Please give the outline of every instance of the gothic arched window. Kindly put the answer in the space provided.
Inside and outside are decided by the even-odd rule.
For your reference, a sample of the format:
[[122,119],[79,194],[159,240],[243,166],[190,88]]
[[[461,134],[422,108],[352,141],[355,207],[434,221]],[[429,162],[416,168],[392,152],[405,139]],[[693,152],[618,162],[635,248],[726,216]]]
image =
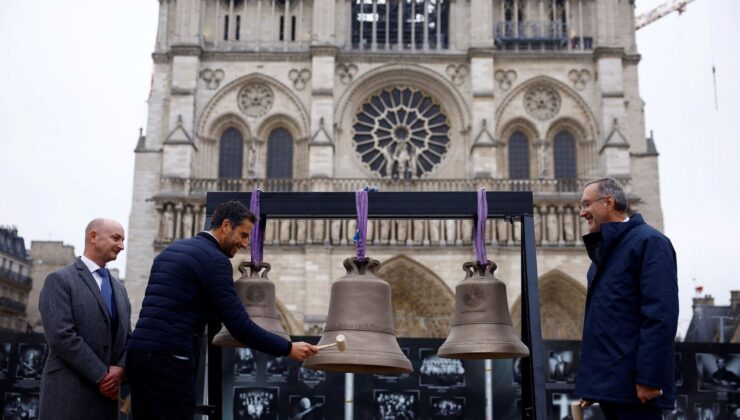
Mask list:
[[530,179],[529,150],[529,140],[522,132],[518,131],[511,135],[508,146],[509,177],[512,179]]
[[555,135],[553,147],[554,151],[554,174],[556,179],[568,179],[572,180],[577,178],[576,153],[575,141],[572,135],[566,131],[562,131]]
[[221,137],[219,149],[219,178],[242,178],[243,148],[243,138],[241,132],[235,128],[230,128],[225,130]]
[[292,178],[293,158],[293,138],[289,131],[284,128],[277,128],[269,134],[267,149],[267,178]]

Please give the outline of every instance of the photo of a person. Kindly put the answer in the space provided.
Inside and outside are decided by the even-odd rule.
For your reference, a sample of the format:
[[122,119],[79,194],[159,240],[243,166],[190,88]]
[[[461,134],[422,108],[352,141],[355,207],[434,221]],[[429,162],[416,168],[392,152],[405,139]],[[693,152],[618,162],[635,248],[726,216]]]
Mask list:
[[7,376],[10,364],[11,349],[12,347],[11,343],[0,343],[0,379],[4,378]]
[[688,420],[688,409],[687,411],[688,403],[688,399],[687,395],[678,395],[676,398],[676,404],[673,410],[664,412],[664,420]]
[[289,420],[324,420],[324,396],[308,396],[292,395],[289,397],[290,415]]
[[574,362],[574,352],[569,350],[565,351],[549,351],[548,378],[551,381],[556,382],[573,383],[575,380],[577,369]]
[[43,343],[35,344],[21,343],[19,346],[19,361],[16,374],[16,378],[31,379],[41,379],[42,371],[46,360],[47,352],[47,344]]
[[23,394],[16,392],[7,392],[4,397],[4,406],[2,416],[2,420],[25,420],[36,419],[38,416],[38,394]]
[[234,373],[237,375],[255,375],[255,362],[254,355],[250,348],[234,348]]
[[696,363],[698,386],[698,390],[704,392],[709,391],[740,392],[740,355],[736,354],[724,355],[705,353],[696,353]]
[[718,403],[695,403],[695,418],[698,420],[720,420],[720,411]]

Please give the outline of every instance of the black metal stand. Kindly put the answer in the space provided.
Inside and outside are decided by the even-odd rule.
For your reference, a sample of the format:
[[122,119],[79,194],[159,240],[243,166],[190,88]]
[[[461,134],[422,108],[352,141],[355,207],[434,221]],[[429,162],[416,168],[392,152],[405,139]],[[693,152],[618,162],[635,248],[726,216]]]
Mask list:
[[[544,364],[545,357],[541,333],[533,215],[533,196],[531,192],[487,192],[488,218],[502,218],[521,221],[521,247],[522,269],[521,277],[522,301],[522,340],[530,350],[530,357],[522,360],[522,377],[523,419],[546,419]],[[421,219],[475,219],[477,215],[477,192],[374,192],[369,194],[368,218]],[[271,218],[331,219],[356,217],[355,194],[351,192],[273,193],[265,192],[260,195],[261,221]],[[210,339],[220,330],[220,322],[214,318],[208,325],[209,344],[207,357],[209,365],[207,378],[208,404],[215,407],[212,418],[222,419],[221,360],[221,348],[210,344]],[[205,226],[209,228],[211,215],[218,204],[231,200],[237,200],[248,206],[250,201],[251,193],[234,193],[208,192],[207,197],[207,214]]]

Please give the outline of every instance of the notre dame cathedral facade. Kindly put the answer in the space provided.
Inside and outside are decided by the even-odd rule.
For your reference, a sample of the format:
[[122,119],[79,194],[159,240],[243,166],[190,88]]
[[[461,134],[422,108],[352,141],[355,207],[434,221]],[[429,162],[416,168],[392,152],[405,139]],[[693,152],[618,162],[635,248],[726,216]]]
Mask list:
[[[643,103],[639,95],[633,0],[161,0],[146,132],[136,144],[135,175],[128,248],[127,286],[137,318],[153,257],[171,241],[191,236],[204,227],[206,191],[349,191],[372,185],[383,191],[472,191],[483,186],[489,191],[533,191],[544,339],[580,339],[585,295],[585,275],[589,262],[580,240],[585,228],[578,215],[581,190],[586,180],[607,175],[620,179],[628,192],[632,210],[642,212],[648,222],[662,229],[657,153],[653,141],[645,136]],[[449,328],[456,284],[463,279],[462,263],[475,259],[471,239],[472,220],[372,220],[368,227],[368,255],[384,263],[379,274],[392,285],[396,328],[398,336],[445,337]],[[341,261],[353,254],[354,221],[340,220],[269,220],[264,253],[276,286],[279,310],[286,330],[292,334],[320,333],[328,308],[331,282],[344,274]],[[488,256],[498,264],[497,276],[507,284],[508,299],[516,324],[520,307],[519,223],[489,219],[487,232]],[[249,259],[249,252],[237,254],[233,264]]]

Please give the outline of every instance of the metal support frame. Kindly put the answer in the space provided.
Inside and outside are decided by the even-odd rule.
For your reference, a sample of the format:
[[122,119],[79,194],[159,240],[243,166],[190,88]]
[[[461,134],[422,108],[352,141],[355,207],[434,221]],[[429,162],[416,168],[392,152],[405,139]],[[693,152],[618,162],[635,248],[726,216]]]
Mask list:
[[[488,217],[521,221],[521,253],[522,267],[521,278],[522,302],[522,340],[530,351],[530,357],[522,359],[522,419],[546,419],[544,363],[545,358],[541,332],[538,285],[533,216],[533,192],[487,192],[488,208]],[[368,205],[368,218],[421,219],[474,219],[477,215],[477,192],[374,192],[369,194]],[[354,192],[263,192],[260,196],[260,222],[264,223],[267,218],[336,219],[356,218],[355,196]],[[219,319],[212,319],[208,325],[208,367],[207,384],[209,405],[214,408],[208,417],[222,419],[221,358],[221,348],[209,344],[220,329]],[[212,213],[218,204],[231,200],[237,200],[248,206],[252,193],[208,192],[206,200],[207,204],[205,228],[209,229]]]

